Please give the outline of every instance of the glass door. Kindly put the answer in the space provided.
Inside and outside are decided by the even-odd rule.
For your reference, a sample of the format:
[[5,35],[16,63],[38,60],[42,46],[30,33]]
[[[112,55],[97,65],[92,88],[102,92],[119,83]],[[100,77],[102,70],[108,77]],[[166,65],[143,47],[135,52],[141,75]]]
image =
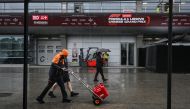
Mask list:
[[121,42],[121,65],[128,65],[126,66],[132,65],[133,67],[134,63],[134,50],[135,52],[134,47],[134,43],[123,42],[122,44]]
[[127,65],[127,43],[121,43],[121,65]]
[[128,43],[128,65],[134,65],[134,50],[135,52],[134,47],[134,43]]

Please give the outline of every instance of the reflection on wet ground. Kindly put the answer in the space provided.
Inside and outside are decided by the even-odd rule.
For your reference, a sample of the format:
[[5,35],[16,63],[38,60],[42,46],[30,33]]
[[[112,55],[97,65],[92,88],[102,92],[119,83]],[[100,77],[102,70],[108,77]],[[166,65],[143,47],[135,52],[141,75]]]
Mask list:
[[[109,80],[104,83],[108,90],[111,95],[104,100],[102,105],[98,106],[94,106],[92,102],[92,98],[90,92],[77,80],[72,76],[70,76],[72,84],[74,91],[80,92],[80,96],[70,98],[74,101],[68,104],[64,103],[61,103],[61,94],[59,88],[55,92],[58,98],[51,98],[47,95],[44,100],[47,103],[43,104],[39,104],[34,100],[40,93],[43,89],[47,83],[49,67],[32,67],[29,69],[28,82],[28,109],[90,109],[150,109],[166,109],[167,89],[167,75],[164,73],[157,73],[149,71],[143,68],[104,68],[104,74]],[[22,68],[1,68],[0,78],[0,93],[13,93],[9,96],[0,96],[0,104],[2,109],[22,109]],[[172,83],[172,105],[173,109],[186,109],[190,108],[190,95],[188,94],[190,91],[190,74],[173,74]],[[97,69],[91,68],[86,68],[72,67],[73,71],[83,79],[88,84],[93,87],[96,83],[93,82],[94,76]],[[100,75],[99,76],[99,81],[102,82]]]

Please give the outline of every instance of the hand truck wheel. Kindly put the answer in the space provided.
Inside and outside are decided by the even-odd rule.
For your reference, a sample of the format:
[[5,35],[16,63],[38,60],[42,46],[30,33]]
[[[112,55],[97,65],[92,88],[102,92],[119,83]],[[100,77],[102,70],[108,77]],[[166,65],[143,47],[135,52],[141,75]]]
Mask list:
[[102,100],[101,100],[97,98],[93,100],[94,105],[100,105],[102,102]]
[[103,101],[94,95],[92,97],[94,105],[100,105],[102,102]]

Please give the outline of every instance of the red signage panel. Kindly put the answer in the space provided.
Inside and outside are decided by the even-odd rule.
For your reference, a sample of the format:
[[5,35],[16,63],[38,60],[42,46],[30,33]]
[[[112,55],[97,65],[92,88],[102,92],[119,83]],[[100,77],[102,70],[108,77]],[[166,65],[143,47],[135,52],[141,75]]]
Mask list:
[[[109,14],[102,13],[100,14],[59,14],[39,15],[35,15],[35,19],[33,15],[32,17],[32,21],[31,19],[30,24],[32,26],[40,26],[38,25],[45,26],[167,26],[168,24],[168,15],[166,14],[138,13],[133,13],[117,14],[119,13]],[[190,26],[190,14],[177,14],[173,16],[173,26]],[[39,16],[46,16],[47,18],[48,19],[44,19]]]
[[0,26],[23,26],[23,15],[17,15],[3,14],[4,15],[0,15]]
[[[32,22],[34,26],[35,24],[36,26],[41,25],[42,26],[43,25],[47,26],[48,24],[48,20],[49,16],[47,15],[32,15],[32,19],[29,21]],[[31,21],[31,20],[32,20],[33,21]]]
[[142,26],[149,25],[150,23],[150,16],[141,16],[130,14],[116,14],[118,15],[114,14],[112,14],[108,17],[107,21],[108,20],[107,22],[109,26]]
[[[72,14],[52,13],[47,13],[45,14],[30,14],[29,17],[29,26],[167,26],[168,24],[168,14],[163,14],[143,13],[126,13],[122,14],[118,13],[109,14],[103,13],[99,14],[94,13],[88,14]],[[0,26],[23,26],[24,21],[24,17],[22,13],[18,14],[14,13],[16,14],[4,14],[0,15]],[[173,17],[173,26],[190,26],[190,14],[184,14],[180,13],[178,14],[174,14]]]
[[42,20],[47,21],[48,19],[48,15],[32,15],[32,20],[37,20],[37,21],[41,20],[44,21]]

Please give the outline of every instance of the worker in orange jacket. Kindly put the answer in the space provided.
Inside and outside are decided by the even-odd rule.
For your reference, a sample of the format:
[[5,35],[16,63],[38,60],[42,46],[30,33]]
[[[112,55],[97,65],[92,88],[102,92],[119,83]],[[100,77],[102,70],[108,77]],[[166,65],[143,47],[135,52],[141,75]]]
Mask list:
[[51,87],[56,83],[59,85],[62,93],[62,98],[63,96],[62,102],[66,102],[67,103],[71,102],[71,100],[67,98],[67,94],[65,90],[63,78],[61,73],[59,72],[60,68],[62,68],[64,64],[64,58],[66,58],[67,57],[69,53],[68,50],[64,49],[60,52],[53,58],[52,63],[50,67],[49,74],[49,80],[47,85],[42,92],[36,99],[40,104],[45,103],[43,100],[43,99]]
[[[67,84],[66,85],[70,93],[70,96],[73,97],[78,95],[79,93],[74,92],[72,88],[72,86],[70,80],[68,71],[64,71],[63,70],[59,71],[64,73],[62,75],[63,79],[63,82]],[[55,88],[56,89],[58,85],[59,84],[55,83],[52,88],[51,90],[48,94],[51,98],[55,98],[56,97],[53,92],[54,92]],[[63,60],[64,62],[65,63],[60,66],[63,68],[68,68],[68,64],[67,59],[65,56]]]

